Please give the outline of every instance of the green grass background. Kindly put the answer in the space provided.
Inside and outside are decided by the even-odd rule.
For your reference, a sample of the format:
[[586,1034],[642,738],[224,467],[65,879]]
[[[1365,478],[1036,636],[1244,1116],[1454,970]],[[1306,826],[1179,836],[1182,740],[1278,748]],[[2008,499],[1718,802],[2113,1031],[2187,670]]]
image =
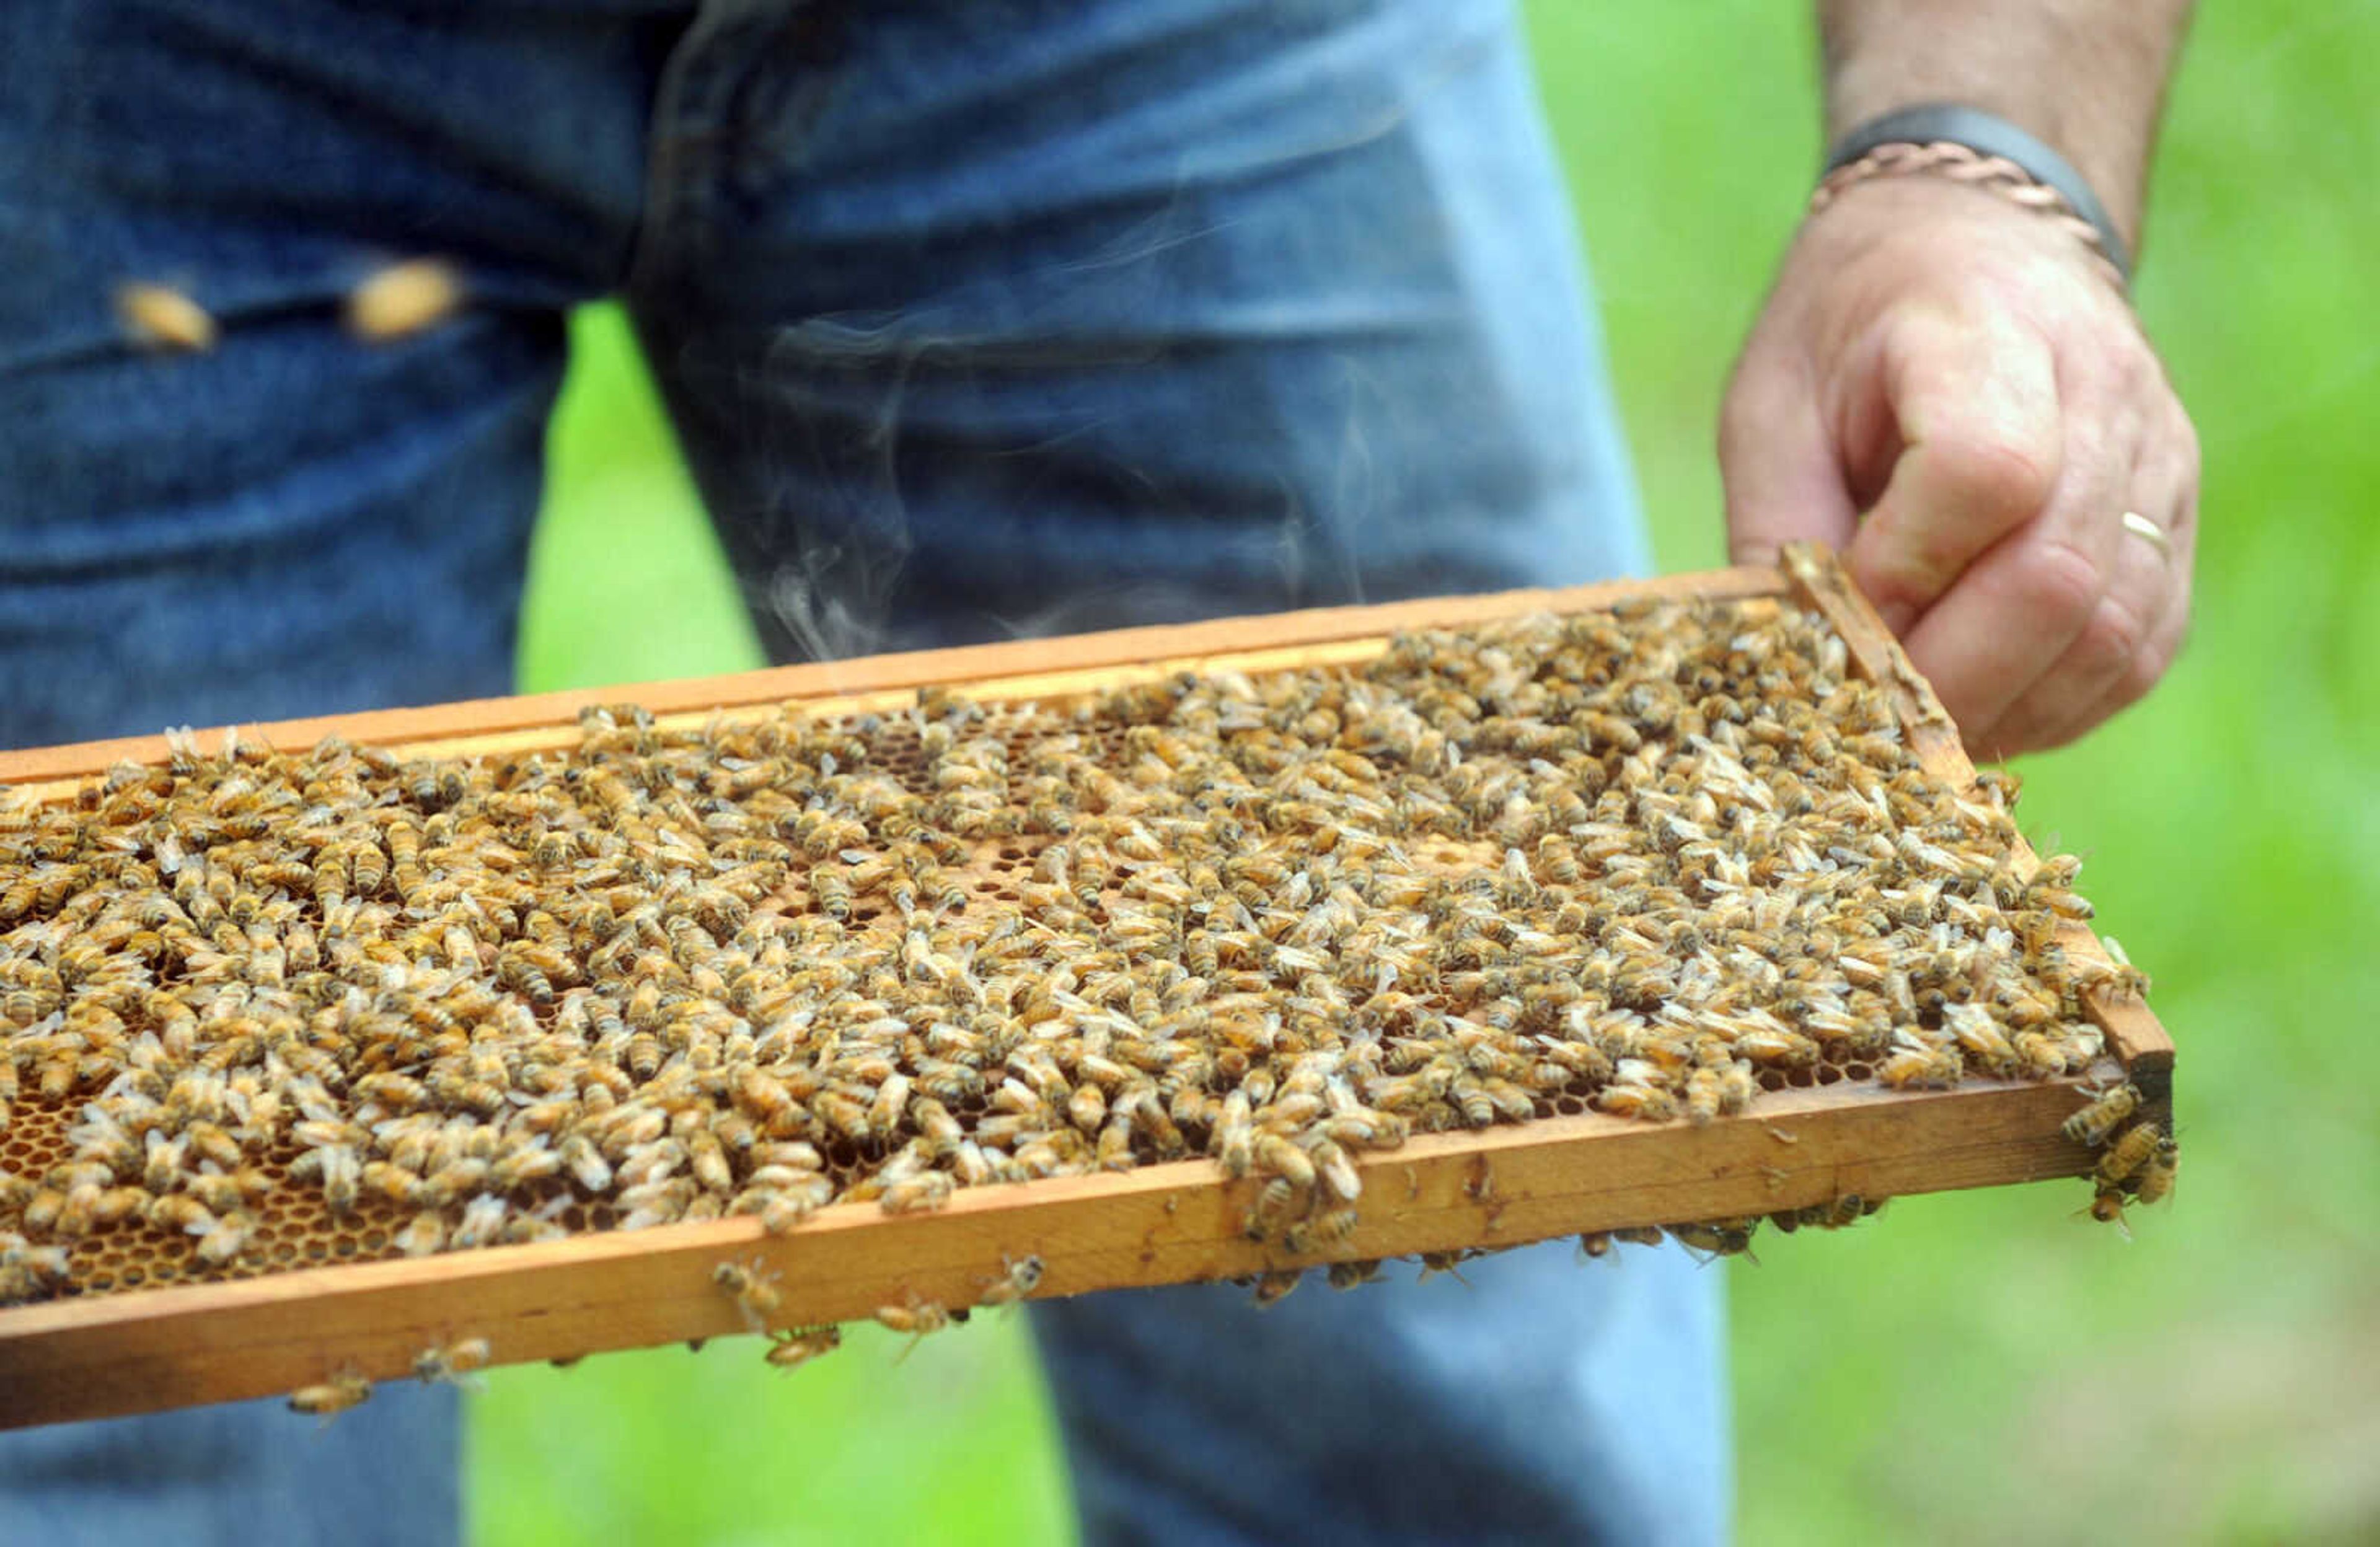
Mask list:
[[[2204,532],[2193,643],[2162,691],[2080,748],[2030,763],[2024,814],[2034,834],[2089,856],[2085,889],[2156,981],[2155,1003],[2179,1040],[2185,1177],[2175,1206],[2139,1216],[2135,1241],[2072,1218],[2079,1183],[1909,1200],[1844,1236],[1777,1238],[1730,1273],[1743,1540],[1759,1543],[1847,1541],[2371,1540],[2380,1533],[2380,1145],[2375,926],[2380,926],[2380,462],[2374,454],[2380,384],[2380,118],[2365,105],[2380,67],[2380,6],[2209,6],[2174,93],[2138,299],[2204,434]],[[836,1358],[780,1380],[750,1339],[499,1373],[474,1408],[468,1478],[476,1539],[504,1547],[584,1541],[1066,1541],[1062,1465],[1022,1319],[991,1319],[895,1360],[896,1341],[865,1330]],[[1773,2],[1622,6],[1541,1],[1530,6],[1547,96],[1593,249],[1619,381],[1665,568],[1706,566],[1721,553],[1710,428],[1724,373],[1799,207],[1817,148],[1804,8]],[[700,674],[755,663],[755,648],[617,315],[599,308],[577,319],[523,642],[523,685],[536,688]]]

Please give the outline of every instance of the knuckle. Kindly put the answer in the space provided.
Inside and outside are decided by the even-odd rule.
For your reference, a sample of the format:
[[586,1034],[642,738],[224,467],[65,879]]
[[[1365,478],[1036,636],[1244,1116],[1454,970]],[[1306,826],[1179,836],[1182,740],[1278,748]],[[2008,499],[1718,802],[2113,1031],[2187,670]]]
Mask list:
[[1949,438],[1936,448],[1945,483],[1974,510],[2006,516],[2027,516],[2046,506],[2056,481],[2058,462],[2053,448],[2025,444],[2014,437],[1971,434]]
[[2147,640],[2147,622],[2135,607],[2111,595],[2100,599],[2092,612],[2078,643],[2082,661],[2095,676],[2138,669]]
[[2040,543],[2031,552],[2020,573],[2023,590],[2045,622],[2058,628],[2078,629],[2092,622],[2107,591],[2107,579],[2095,558],[2068,542],[2056,541]]
[[2136,654],[2119,682],[2118,691],[2123,702],[2128,704],[2143,697],[2161,680],[2178,659],[2189,638],[2189,620],[2187,615]]

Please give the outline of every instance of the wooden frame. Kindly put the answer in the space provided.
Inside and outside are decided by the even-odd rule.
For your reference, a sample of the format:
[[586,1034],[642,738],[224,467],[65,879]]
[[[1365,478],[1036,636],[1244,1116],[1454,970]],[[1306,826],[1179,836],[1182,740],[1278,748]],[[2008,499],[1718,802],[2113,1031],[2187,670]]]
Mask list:
[[[1767,1094],[1750,1115],[1698,1127],[1584,1115],[1427,1138],[1363,1160],[1366,1208],[1351,1238],[1301,1257],[1241,1234],[1256,1183],[1230,1181],[1205,1160],[961,1192],[941,1211],[894,1216],[869,1201],[832,1206],[782,1237],[744,1218],[428,1257],[287,1271],[245,1280],[78,1297],[0,1311],[0,1429],[285,1393],[348,1370],[378,1381],[408,1376],[421,1349],[468,1335],[488,1337],[498,1364],[660,1344],[745,1330],[710,1275],[718,1262],[761,1258],[779,1276],[785,1323],[846,1321],[908,1301],[970,1304],[1017,1258],[1041,1258],[1040,1297],[1207,1280],[1297,1265],[1534,1240],[1574,1232],[1767,1213],[1826,1202],[2088,1175],[2094,1155],[2059,1133],[2088,1082],[2130,1077],[2154,1116],[2168,1112],[2173,1047],[2145,1005],[2091,1001],[2111,1056],[2089,1076],[2046,1083],[1966,1082],[1953,1090],[1898,1092],[1848,1083]],[[1391,631],[1605,606],[1636,596],[1795,597],[1828,616],[1862,672],[1888,688],[1928,770],[1965,786],[1974,774],[1949,719],[1875,614],[1822,553],[1792,551],[1780,570],[1740,568],[1646,581],[1345,608],[801,666],[625,689],[553,694],[271,725],[245,733],[293,747],[328,734],[419,750],[469,754],[570,744],[580,706],[631,698],[669,720],[797,700],[822,709],[891,706],[935,682],[996,700],[1063,698],[1199,665],[1246,670],[1357,663],[1382,652]],[[121,760],[163,761],[164,740],[148,737],[0,754],[0,782],[55,797]],[[2095,937],[2076,924],[2065,943],[2078,958],[2101,955]]]

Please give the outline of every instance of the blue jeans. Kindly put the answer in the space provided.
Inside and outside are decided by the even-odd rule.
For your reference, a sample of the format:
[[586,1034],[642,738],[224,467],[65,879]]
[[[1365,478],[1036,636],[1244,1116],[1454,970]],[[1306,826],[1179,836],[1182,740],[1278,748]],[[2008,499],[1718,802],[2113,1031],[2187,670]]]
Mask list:
[[[0,12],[0,746],[504,692],[566,307],[624,294],[767,644],[782,659],[1580,579],[1641,569],[1646,560],[1565,212],[1512,10],[1502,0],[9,0]],[[1481,1261],[1458,1284],[1305,1291],[1263,1314],[1223,1287],[1093,1296],[1036,1309],[1088,1538],[1107,1541],[1718,1539],[1728,1507],[1717,1280],[1668,1250],[1582,1269],[1558,1246]],[[319,1436],[268,1404],[0,1438],[0,1541],[311,1541],[322,1510],[402,1542],[454,1537],[454,1414],[440,1395],[390,1390]],[[448,324],[374,347],[341,330],[340,298],[383,261],[421,252],[459,264],[470,299]],[[127,344],[111,292],[132,278],[176,284],[220,322],[212,351],[151,355]]]

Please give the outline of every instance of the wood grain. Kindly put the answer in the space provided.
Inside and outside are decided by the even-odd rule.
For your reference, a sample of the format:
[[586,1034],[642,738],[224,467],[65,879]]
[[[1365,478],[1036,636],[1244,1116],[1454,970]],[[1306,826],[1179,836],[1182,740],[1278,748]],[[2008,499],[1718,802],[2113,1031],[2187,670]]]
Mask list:
[[[1366,1161],[1363,1222],[1338,1248],[1298,1260],[1241,1234],[1255,1184],[1229,1181],[1205,1161],[962,1192],[940,1212],[886,1216],[872,1203],[839,1205],[774,1239],[746,1220],[580,1236],[541,1245],[277,1273],[256,1279],[81,1297],[0,1311],[0,1428],[100,1417],[286,1392],[350,1368],[378,1380],[406,1376],[421,1349],[463,1336],[488,1336],[502,1364],[739,1332],[738,1315],[709,1277],[720,1261],[760,1257],[781,1276],[785,1322],[853,1320],[889,1303],[968,1304],[1015,1258],[1043,1259],[1042,1296],[1200,1281],[1307,1262],[1523,1242],[1573,1232],[1767,1213],[1858,1194],[1877,1197],[2087,1175],[2093,1157],[2058,1132],[2085,1098],[2070,1080],[2045,1084],[1972,1082],[1947,1092],[1899,1092],[1846,1084],[1766,1095],[1755,1115],[1700,1127],[1630,1123],[1593,1115],[1424,1139]],[[1742,568],[1647,581],[1415,602],[932,652],[657,684],[278,723],[246,732],[287,748],[328,736],[461,757],[570,743],[582,706],[633,700],[674,721],[792,701],[817,712],[895,707],[923,685],[947,684],[985,700],[1062,700],[1188,667],[1260,669],[1368,660],[1401,628],[1462,626],[1536,612],[1585,610],[1635,597],[1799,598],[1831,619],[1861,672],[1890,691],[1926,768],[1965,788],[1974,776],[1955,728],[1874,612],[1824,553],[1791,549],[1784,571]],[[157,762],[169,755],[161,737],[0,753],[0,780],[51,797],[125,759]],[[2160,1110],[2168,1097],[2172,1046],[2144,1005],[2089,1005],[2128,1072]],[[2098,944],[2077,924],[2068,949],[2087,957]],[[2092,1080],[2122,1077],[2110,1062]]]
[[710,1275],[720,1261],[761,1259],[780,1275],[785,1324],[860,1319],[887,1303],[970,1304],[1012,1260],[1042,1258],[1041,1297],[1208,1280],[1305,1263],[1532,1241],[1581,1231],[1742,1216],[1824,1203],[1852,1192],[1870,1199],[2086,1175],[2093,1157],[2058,1131],[2082,1101],[2071,1081],[2039,1085],[1973,1082],[1948,1091],[1897,1093],[1847,1084],[1768,1095],[1754,1115],[1706,1126],[1649,1125],[1591,1115],[1418,1139],[1365,1160],[1362,1224],[1340,1247],[1301,1257],[1245,1239],[1241,1224],[1256,1190],[1202,1161],[961,1192],[939,1212],[885,1215],[872,1203],[835,1205],[783,1236],[768,1237],[752,1220],[713,1222],[44,1304],[0,1313],[0,1427],[19,1427],[285,1393],[349,1368],[378,1381],[407,1377],[419,1352],[468,1335],[490,1338],[495,1363],[513,1363],[739,1333],[744,1324]]

